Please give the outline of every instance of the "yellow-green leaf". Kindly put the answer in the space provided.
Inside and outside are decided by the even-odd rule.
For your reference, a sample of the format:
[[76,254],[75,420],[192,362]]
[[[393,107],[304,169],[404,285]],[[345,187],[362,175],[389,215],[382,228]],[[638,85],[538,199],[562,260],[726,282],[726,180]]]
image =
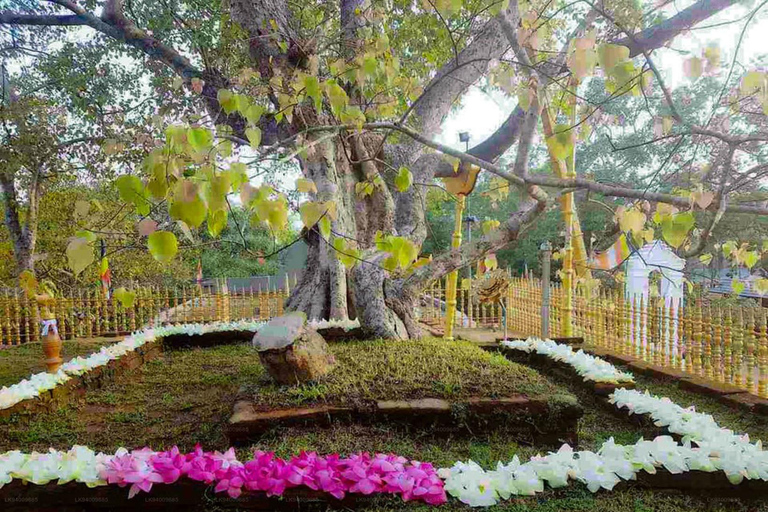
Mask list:
[[225,113],[229,114],[235,111],[237,107],[237,103],[234,95],[231,91],[224,89],[219,89],[217,93],[217,97],[219,104]]
[[198,153],[204,153],[211,150],[213,142],[213,134],[209,129],[202,127],[192,127],[187,130],[187,139],[191,147]]
[[407,191],[411,186],[413,182],[413,175],[407,167],[401,166],[395,179],[395,185],[398,191],[402,193]]
[[753,287],[755,291],[761,295],[766,295],[768,292],[768,279],[764,278],[757,278],[753,283]]
[[742,261],[749,270],[760,260],[759,254],[755,251],[748,251],[742,255]]
[[161,262],[167,262],[173,259],[178,251],[178,242],[175,235],[171,232],[167,231],[156,231],[148,236],[148,248],[151,255],[157,260]]
[[546,139],[547,144],[553,157],[559,160],[564,160],[572,153],[575,139],[575,131],[568,125],[561,125],[563,124],[555,126],[554,134]]
[[606,74],[620,62],[629,59],[630,51],[629,47],[607,43],[599,46],[598,49],[598,61],[600,65],[606,73]]
[[256,127],[252,127],[245,130],[245,134],[252,148],[257,149],[259,148],[261,141],[262,133],[260,128]]
[[313,180],[304,178],[298,178],[296,181],[296,188],[298,192],[303,193],[317,193],[317,188]]
[[713,258],[712,254],[707,253],[699,256],[699,261],[704,265],[709,265]]
[[348,269],[352,268],[360,258],[360,251],[352,246],[353,245],[347,243],[345,239],[339,237],[335,237],[332,244],[336,252],[337,257],[342,264]]
[[25,270],[20,273],[19,278],[19,284],[20,288],[26,292],[30,296],[36,293],[38,285],[38,282],[34,273],[30,270]]
[[181,220],[191,227],[196,228],[202,224],[207,215],[207,207],[199,195],[195,195],[192,200],[186,201],[180,199],[176,199],[170,204],[169,212],[172,218],[176,220]]
[[75,276],[82,272],[86,267],[94,261],[94,255],[93,248],[88,240],[80,237],[76,237],[71,240],[67,246],[66,251],[68,265],[73,272]]
[[124,287],[120,287],[114,291],[113,296],[124,308],[128,309],[133,307],[135,302],[136,297],[136,293],[128,290]]
[[745,283],[737,279],[733,279],[731,283],[731,285],[734,295],[740,295],[745,289]]
[[207,228],[210,235],[214,238],[218,236],[227,224],[228,213],[226,209],[219,209],[210,213],[207,219]]
[[695,222],[695,218],[692,212],[683,212],[664,218],[661,224],[662,230],[662,235],[667,243],[674,248],[680,247],[687,237]]
[[641,211],[633,207],[626,209],[623,207],[619,207],[616,211],[615,217],[618,222],[622,232],[638,233],[644,230],[646,219],[646,215]]

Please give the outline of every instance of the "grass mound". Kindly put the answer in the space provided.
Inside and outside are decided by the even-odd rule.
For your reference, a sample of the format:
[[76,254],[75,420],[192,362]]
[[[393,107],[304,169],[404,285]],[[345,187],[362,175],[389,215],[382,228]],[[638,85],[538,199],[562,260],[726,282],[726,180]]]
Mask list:
[[335,355],[337,363],[333,370],[315,382],[290,387],[275,385],[265,373],[248,391],[256,404],[269,408],[315,403],[356,404],[374,400],[433,398],[457,399],[469,397],[502,397],[522,394],[531,397],[560,395],[563,391],[531,369],[511,362],[501,355],[489,353],[468,342],[429,338],[424,340],[394,341],[361,341],[330,344],[331,352]]

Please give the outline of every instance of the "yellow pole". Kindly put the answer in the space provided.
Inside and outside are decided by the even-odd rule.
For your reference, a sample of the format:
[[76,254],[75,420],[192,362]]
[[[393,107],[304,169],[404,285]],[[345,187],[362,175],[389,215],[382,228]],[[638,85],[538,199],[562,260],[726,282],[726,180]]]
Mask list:
[[[454,321],[455,317],[458,270],[454,270],[448,274],[446,288],[446,318],[444,339],[451,341],[454,339],[453,334]],[[465,196],[460,193],[457,197],[455,216],[455,225],[452,240],[452,248],[456,249],[460,247],[462,239],[462,218],[465,202]]]

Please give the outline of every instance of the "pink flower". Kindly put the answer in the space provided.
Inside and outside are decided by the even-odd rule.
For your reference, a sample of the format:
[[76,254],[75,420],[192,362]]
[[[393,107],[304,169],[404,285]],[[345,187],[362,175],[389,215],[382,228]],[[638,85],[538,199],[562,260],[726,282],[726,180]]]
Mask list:
[[153,484],[163,482],[163,477],[155,471],[149,461],[156,454],[151,449],[145,448],[140,450],[135,450],[129,453],[123,449],[118,451],[115,455],[105,463],[100,476],[109,483],[116,484],[122,487],[131,484],[129,498],[133,497],[140,491],[149,492]]

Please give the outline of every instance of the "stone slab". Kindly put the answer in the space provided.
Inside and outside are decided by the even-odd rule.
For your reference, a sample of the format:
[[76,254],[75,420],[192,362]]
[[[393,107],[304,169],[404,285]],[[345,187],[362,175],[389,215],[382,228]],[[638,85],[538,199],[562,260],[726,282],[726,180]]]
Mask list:
[[475,397],[453,402],[438,398],[427,398],[408,400],[384,400],[356,408],[324,405],[266,411],[245,399],[236,402],[226,428],[227,437],[234,444],[241,444],[245,441],[253,440],[272,429],[290,425],[324,426],[336,422],[352,422],[365,424],[390,422],[435,433],[448,433],[452,434],[486,432],[500,430],[521,433],[525,441],[539,441],[545,444],[563,441],[575,443],[578,420],[583,414],[581,407],[574,403],[573,407],[563,406],[553,413],[547,401],[531,399],[523,395],[495,398]]

